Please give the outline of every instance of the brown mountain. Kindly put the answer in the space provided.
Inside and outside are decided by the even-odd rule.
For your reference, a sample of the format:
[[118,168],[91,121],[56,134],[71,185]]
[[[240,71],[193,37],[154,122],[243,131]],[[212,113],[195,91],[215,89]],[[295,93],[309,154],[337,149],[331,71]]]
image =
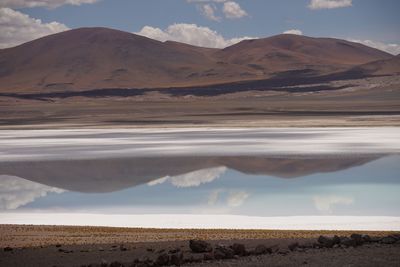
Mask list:
[[390,54],[359,44],[331,38],[315,38],[285,34],[262,39],[244,41],[224,49],[212,49],[192,46],[175,42],[161,42],[126,32],[103,28],[81,28],[48,36],[11,48],[0,50],[0,93],[73,91],[108,88],[149,88],[182,87],[216,84],[250,80],[268,79],[281,72],[297,70],[306,70],[313,75],[322,75],[344,70],[364,63],[394,58]]

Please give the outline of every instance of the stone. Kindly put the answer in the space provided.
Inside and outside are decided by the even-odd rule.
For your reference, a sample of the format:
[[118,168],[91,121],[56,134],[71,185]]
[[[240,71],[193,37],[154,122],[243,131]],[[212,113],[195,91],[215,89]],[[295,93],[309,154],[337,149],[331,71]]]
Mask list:
[[156,260],[156,264],[160,266],[165,266],[169,264],[170,260],[170,256],[166,253],[163,253],[159,255]]
[[223,259],[230,259],[234,258],[234,253],[233,249],[232,249],[228,247],[223,246],[219,246],[214,249],[214,257],[216,260]]
[[3,250],[4,252],[8,252],[13,251],[13,248],[9,247],[5,247]]
[[247,252],[244,244],[234,243],[231,247],[232,251],[233,249],[234,255],[242,256],[246,256],[247,254]]
[[176,252],[172,254],[171,253],[170,258],[169,265],[173,265],[178,266],[182,265],[184,263],[183,258],[183,253],[181,252]]
[[296,250],[299,246],[300,245],[296,242],[289,244],[288,247],[290,251],[292,251]]
[[332,248],[335,244],[339,244],[340,242],[340,238],[336,236],[335,236],[332,238],[331,238],[324,236],[321,235],[317,240],[320,245],[325,248]]
[[203,260],[204,259],[206,261],[210,261],[215,259],[214,254],[212,253],[205,253],[204,256]]
[[202,240],[190,240],[189,242],[189,246],[192,251],[192,252],[197,253],[203,253],[210,252],[212,251],[212,247],[211,244]]
[[385,244],[393,244],[397,242],[397,241],[394,237],[390,236],[389,236],[382,238],[380,242],[380,243]]
[[120,245],[120,251],[127,251],[128,250],[124,245]]
[[342,237],[341,240],[341,245],[345,247],[354,247],[358,245],[356,243],[355,240],[352,239],[347,237]]
[[253,252],[254,255],[257,255],[268,254],[272,253],[272,251],[269,247],[268,249],[265,245],[259,244],[261,245],[257,245]]
[[352,234],[350,237],[351,239],[355,241],[356,246],[359,246],[363,244],[364,242],[362,236],[363,235],[357,234]]
[[61,247],[61,244],[56,244],[55,247],[57,247],[57,248]]
[[368,235],[362,235],[362,238],[364,242],[369,243],[371,242],[371,237]]

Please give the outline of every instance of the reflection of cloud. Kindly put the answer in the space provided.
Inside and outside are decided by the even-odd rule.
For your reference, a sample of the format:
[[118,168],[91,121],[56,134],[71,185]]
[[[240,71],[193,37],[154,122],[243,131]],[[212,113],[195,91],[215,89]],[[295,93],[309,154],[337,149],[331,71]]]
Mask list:
[[227,202],[228,206],[232,207],[236,207],[241,206],[248,197],[250,195],[245,191],[233,191],[231,192],[230,192],[227,198]]
[[199,170],[180,175],[171,177],[169,176],[157,179],[148,183],[149,186],[153,186],[159,184],[169,181],[173,185],[177,187],[196,187],[202,184],[211,182],[218,178],[226,171],[227,167],[214,167],[216,168],[211,168]]
[[325,213],[329,213],[329,214],[333,212],[332,210],[333,206],[338,205],[349,205],[353,204],[354,200],[353,198],[349,197],[333,195],[329,196],[315,196],[313,199],[314,204],[316,208],[320,211]]
[[220,193],[224,192],[223,191],[222,189],[217,189],[215,190],[214,190],[209,194],[208,199],[208,205],[215,205],[218,200]]
[[6,210],[16,209],[19,207],[34,201],[37,198],[46,196],[49,192],[60,193],[64,192],[64,190],[53,187],[48,186],[33,182],[14,176],[0,175],[0,209],[8,209]]

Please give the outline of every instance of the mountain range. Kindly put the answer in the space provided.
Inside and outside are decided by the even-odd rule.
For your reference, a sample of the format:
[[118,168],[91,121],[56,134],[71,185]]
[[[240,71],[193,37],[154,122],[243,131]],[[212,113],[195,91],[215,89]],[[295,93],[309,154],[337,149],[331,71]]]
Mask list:
[[273,80],[279,78],[289,79],[293,77],[334,77],[338,80],[342,77],[385,75],[400,73],[400,57],[357,43],[331,38],[315,38],[288,34],[284,34],[260,39],[246,40],[223,49],[206,48],[170,41],[162,42],[126,32],[104,28],[80,28],[51,35],[14,47],[0,50],[0,93],[48,93],[64,91],[72,92],[99,89],[121,89],[174,88],[218,85],[234,83],[242,83]]

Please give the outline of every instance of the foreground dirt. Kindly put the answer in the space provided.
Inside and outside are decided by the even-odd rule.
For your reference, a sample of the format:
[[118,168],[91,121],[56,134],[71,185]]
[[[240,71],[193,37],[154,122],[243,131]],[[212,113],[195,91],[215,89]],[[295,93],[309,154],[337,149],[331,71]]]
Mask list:
[[[0,230],[0,266],[80,266],[92,264],[98,264],[93,266],[117,266],[131,266],[134,261],[155,262],[160,255],[181,252],[184,258],[181,266],[297,266],[301,265],[312,266],[397,266],[400,262],[400,244],[368,243],[355,247],[348,247],[336,246],[332,248],[315,248],[311,247],[320,235],[334,236],[332,235],[347,236],[355,232],[333,231],[289,231],[235,230],[195,230],[145,229],[94,227],[31,226],[1,225]],[[188,239],[200,239],[207,240],[215,248],[221,245],[228,247],[235,243],[243,244],[248,251],[254,251],[260,244],[272,250],[259,255],[249,254],[249,255],[220,260],[213,259],[204,261],[204,253],[193,253],[189,245]],[[391,234],[387,232],[367,232],[371,236],[382,237]],[[296,241],[300,247],[289,249]]]

